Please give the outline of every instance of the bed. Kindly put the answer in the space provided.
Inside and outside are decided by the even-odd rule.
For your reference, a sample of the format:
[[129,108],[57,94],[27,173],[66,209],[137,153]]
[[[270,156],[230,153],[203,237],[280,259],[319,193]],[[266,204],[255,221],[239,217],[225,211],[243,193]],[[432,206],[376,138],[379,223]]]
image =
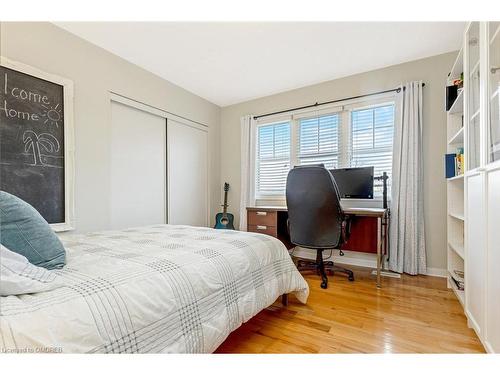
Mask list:
[[159,225],[116,231],[110,231],[68,236],[63,239],[67,254],[67,265],[57,272],[64,286],[51,291],[29,295],[0,297],[0,350],[10,348],[19,351],[85,353],[209,353],[214,351],[231,332],[286,293],[294,293],[298,300],[305,304],[309,291],[307,284],[295,267],[284,245],[276,239],[262,234],[173,225]]

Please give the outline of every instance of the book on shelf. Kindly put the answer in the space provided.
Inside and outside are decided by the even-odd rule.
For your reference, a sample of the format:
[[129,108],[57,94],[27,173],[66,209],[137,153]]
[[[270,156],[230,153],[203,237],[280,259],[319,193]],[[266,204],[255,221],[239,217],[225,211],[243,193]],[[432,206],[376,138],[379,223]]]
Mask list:
[[463,291],[464,289],[464,284],[459,282],[452,277],[451,279],[452,281],[456,286],[458,290]]
[[446,154],[445,157],[445,176],[446,178],[450,178],[455,176],[455,162],[456,154]]
[[463,148],[459,148],[456,153],[445,154],[445,178],[450,178],[464,174],[465,170],[464,169],[464,159]]
[[453,270],[453,274],[452,276],[458,281],[463,283],[464,281],[464,272],[459,270]]
[[455,163],[455,169],[456,175],[462,175],[464,172],[464,157],[463,153],[459,153],[461,154],[456,154]]
[[464,282],[464,275],[463,271],[457,270],[453,270],[453,272],[451,272],[451,278],[452,280],[455,284],[458,290],[464,290],[465,283]]

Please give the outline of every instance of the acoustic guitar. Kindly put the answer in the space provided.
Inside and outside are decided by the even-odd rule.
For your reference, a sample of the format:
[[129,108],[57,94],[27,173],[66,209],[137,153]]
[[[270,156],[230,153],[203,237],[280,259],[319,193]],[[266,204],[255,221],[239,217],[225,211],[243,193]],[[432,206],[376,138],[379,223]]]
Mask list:
[[223,209],[223,213],[217,213],[215,220],[215,229],[229,229],[234,230],[234,218],[233,214],[229,213],[227,213],[227,206],[228,208],[227,200],[227,196],[229,189],[229,184],[226,182],[224,185],[224,204],[222,205]]

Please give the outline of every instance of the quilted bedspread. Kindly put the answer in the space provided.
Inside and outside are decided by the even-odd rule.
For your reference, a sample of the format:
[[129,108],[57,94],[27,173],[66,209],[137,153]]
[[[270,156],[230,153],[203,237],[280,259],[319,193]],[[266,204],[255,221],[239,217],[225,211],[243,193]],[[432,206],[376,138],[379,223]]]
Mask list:
[[190,353],[212,353],[233,330],[271,304],[283,293],[294,293],[301,302],[305,303],[309,292],[308,285],[297,270],[282,243],[269,236],[252,233],[173,225],[153,226],[69,236],[63,239],[67,254],[67,266],[57,272],[64,286],[51,291],[28,295],[0,297],[0,352],[139,353],[151,352]]

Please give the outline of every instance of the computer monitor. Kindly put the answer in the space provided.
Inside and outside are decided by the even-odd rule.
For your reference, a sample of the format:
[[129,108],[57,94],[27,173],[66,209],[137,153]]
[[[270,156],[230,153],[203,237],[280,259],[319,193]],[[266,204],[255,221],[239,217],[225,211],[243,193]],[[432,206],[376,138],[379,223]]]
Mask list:
[[374,166],[370,167],[347,168],[335,169],[330,170],[338,186],[341,198],[373,199],[374,190]]

